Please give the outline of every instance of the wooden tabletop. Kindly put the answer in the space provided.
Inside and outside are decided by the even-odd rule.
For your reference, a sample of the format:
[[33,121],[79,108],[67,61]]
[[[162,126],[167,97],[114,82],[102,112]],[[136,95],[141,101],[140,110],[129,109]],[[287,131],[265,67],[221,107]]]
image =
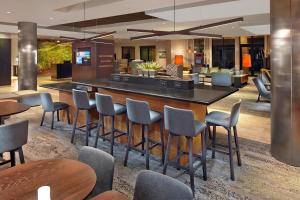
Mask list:
[[20,113],[26,111],[30,108],[30,106],[20,103],[13,101],[3,101],[1,102],[0,103],[0,117],[3,117],[12,115]]
[[0,171],[0,199],[20,199],[24,200],[31,199],[37,200],[37,191],[40,186],[50,186],[51,194],[51,200],[63,199],[66,200],[82,200],[91,192],[96,182],[96,174],[92,168],[85,164],[75,160],[44,160],[40,161],[35,161],[28,163],[18,165],[9,169]]
[[129,198],[123,194],[116,191],[109,191],[102,193],[91,199],[92,200],[129,200]]

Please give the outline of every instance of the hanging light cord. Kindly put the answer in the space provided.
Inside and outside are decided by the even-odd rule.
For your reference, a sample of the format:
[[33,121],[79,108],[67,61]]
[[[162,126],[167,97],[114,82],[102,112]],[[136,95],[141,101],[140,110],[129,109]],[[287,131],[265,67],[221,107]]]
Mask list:
[[174,33],[176,30],[175,26],[176,28],[176,0],[174,0],[174,12],[173,13],[174,17],[173,15],[174,19],[173,17],[174,23]]
[[[84,12],[83,10],[84,17],[83,15],[84,20],[85,22],[86,18],[86,9],[85,11],[86,7],[86,1],[84,0],[83,5]],[[86,38],[85,31],[83,31],[84,33],[84,40]]]

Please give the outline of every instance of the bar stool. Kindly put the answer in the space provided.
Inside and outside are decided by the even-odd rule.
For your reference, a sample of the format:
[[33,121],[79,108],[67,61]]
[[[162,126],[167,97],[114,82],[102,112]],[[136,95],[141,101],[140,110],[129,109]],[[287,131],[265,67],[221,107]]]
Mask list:
[[41,126],[43,126],[43,124],[46,112],[52,112],[52,118],[51,125],[51,129],[53,129],[54,123],[54,114],[56,111],[57,115],[57,121],[60,121],[59,116],[59,112],[60,110],[64,110],[67,112],[67,116],[68,124],[70,124],[69,107],[69,105],[65,103],[61,102],[53,102],[51,95],[48,93],[41,93],[40,95],[43,111],[44,109],[42,119],[40,125]]
[[163,174],[166,174],[168,163],[170,148],[173,137],[176,137],[177,149],[177,154],[176,158],[177,164],[177,168],[185,168],[180,165],[180,158],[182,154],[186,154],[186,152],[180,152],[180,137],[183,136],[187,138],[188,142],[188,152],[189,160],[188,169],[190,176],[190,180],[191,188],[194,194],[194,171],[193,162],[194,158],[193,149],[193,138],[201,134],[202,150],[202,154],[195,156],[201,159],[202,168],[203,172],[203,179],[207,181],[206,160],[206,133],[207,128],[205,123],[202,123],[194,119],[193,111],[190,110],[174,108],[169,106],[164,106],[165,124],[165,129],[167,129],[169,133],[166,154],[163,171]]
[[[127,148],[124,162],[124,166],[127,166],[128,155],[131,148],[134,148],[140,145],[142,145],[142,155],[146,154],[146,169],[149,169],[149,152],[150,150],[158,145],[161,145],[162,157],[162,164],[164,161],[165,156],[164,153],[163,128],[163,120],[161,114],[157,112],[150,110],[149,103],[142,101],[134,100],[127,98],[126,100],[127,114],[129,126],[128,144]],[[160,133],[161,141],[159,142],[150,139],[149,136],[148,130],[149,126],[157,122],[161,123],[160,124]],[[133,124],[137,124],[141,125],[142,129],[142,141],[132,147],[131,140],[132,142],[133,132]],[[146,142],[146,150],[144,149],[144,145]],[[151,147],[149,143],[153,144],[151,145]]]
[[[127,127],[127,132],[124,132],[120,130],[115,128],[114,124],[115,120],[115,116],[118,115],[126,114],[126,106],[119,104],[114,104],[112,98],[112,96],[97,93],[96,96],[96,104],[97,110],[99,113],[99,118],[97,132],[95,143],[95,149],[97,146],[99,135],[100,128],[102,125],[102,134],[103,135],[99,136],[106,140],[105,136],[111,134],[111,137],[110,142],[111,140],[110,154],[113,155],[113,151],[114,139],[124,135],[127,135],[128,129],[128,124]],[[107,116],[111,118],[111,132],[105,133],[104,124],[104,117]],[[116,132],[121,134],[115,135]]]
[[[210,112],[206,117],[206,121],[208,128],[209,132],[210,130],[210,126],[213,126],[213,130],[212,145],[211,150],[212,148],[212,158],[215,158],[215,151],[229,155],[230,167],[231,180],[234,181],[235,179],[234,173],[233,158],[232,152],[231,135],[231,131],[233,127],[234,134],[234,138],[236,147],[236,151],[238,163],[238,166],[241,166],[241,162],[239,146],[238,141],[237,130],[236,126],[239,118],[240,109],[241,101],[240,99],[238,102],[234,104],[231,110],[231,114],[226,113],[217,111]],[[227,131],[227,136],[228,146],[229,152],[221,151],[223,150],[216,149],[216,145],[219,146],[224,147],[223,145],[217,144],[216,143],[216,126],[220,126],[224,127]]]
[[[86,146],[88,146],[88,141],[90,134],[90,130],[92,129],[91,125],[92,125],[90,113],[90,111],[96,107],[96,105],[95,100],[89,99],[87,91],[73,89],[72,92],[73,96],[73,100],[76,108],[75,118],[73,126],[72,133],[71,143],[74,143],[75,131],[76,129],[82,131],[84,131],[80,128],[86,127]],[[86,113],[86,124],[82,126],[78,127],[76,127],[79,113],[80,110],[84,110]]]

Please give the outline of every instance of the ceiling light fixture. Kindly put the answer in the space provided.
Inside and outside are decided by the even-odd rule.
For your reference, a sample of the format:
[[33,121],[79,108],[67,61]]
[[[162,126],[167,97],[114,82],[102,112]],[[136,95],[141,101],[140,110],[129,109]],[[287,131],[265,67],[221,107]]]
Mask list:
[[190,35],[202,37],[215,38],[222,38],[222,35],[217,34],[199,33],[191,32],[194,31],[199,30],[203,30],[209,28],[221,26],[233,23],[244,21],[243,17],[236,18],[222,21],[205,25],[203,25],[186,29],[182,30],[176,30],[176,1],[174,0],[174,5],[173,7],[174,11],[173,13],[174,27],[173,31],[159,31],[155,30],[135,29],[127,29],[127,31],[139,32],[146,33],[151,33],[151,34],[133,37],[129,38],[132,40],[135,40],[149,38],[158,36],[175,35]]
[[[61,39],[72,40],[90,41],[93,41],[95,44],[95,40],[98,39],[112,35],[117,32],[115,31],[104,33],[102,33],[92,37],[86,38],[86,33],[84,30],[83,33],[84,38],[82,39],[74,38],[72,37],[60,36]],[[86,1],[84,0],[83,3],[83,22],[86,21]],[[97,27],[97,19],[96,21],[96,29]],[[73,28],[75,28],[74,26]],[[98,43],[100,43],[99,41]]]
[[54,18],[53,17],[49,17],[49,20],[53,20]]
[[12,12],[11,11],[7,11],[6,14],[11,14]]

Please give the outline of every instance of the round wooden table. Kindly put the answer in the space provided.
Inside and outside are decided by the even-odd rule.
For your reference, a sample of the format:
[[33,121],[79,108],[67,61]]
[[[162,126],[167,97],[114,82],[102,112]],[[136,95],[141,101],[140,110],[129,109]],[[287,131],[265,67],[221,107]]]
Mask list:
[[37,191],[40,186],[50,186],[51,194],[51,200],[63,199],[66,200],[82,200],[91,192],[96,182],[96,175],[94,171],[90,166],[75,160],[43,160],[39,161],[35,161],[24,164],[18,165],[15,167],[0,171],[0,199],[37,199]]
[[107,191],[105,192],[100,194],[91,199],[92,200],[128,200],[130,199],[123,194],[116,191]]
[[30,108],[30,106],[20,103],[12,101],[2,101],[4,102],[0,102],[0,125],[3,124],[3,118],[6,117],[16,114],[26,111]]

